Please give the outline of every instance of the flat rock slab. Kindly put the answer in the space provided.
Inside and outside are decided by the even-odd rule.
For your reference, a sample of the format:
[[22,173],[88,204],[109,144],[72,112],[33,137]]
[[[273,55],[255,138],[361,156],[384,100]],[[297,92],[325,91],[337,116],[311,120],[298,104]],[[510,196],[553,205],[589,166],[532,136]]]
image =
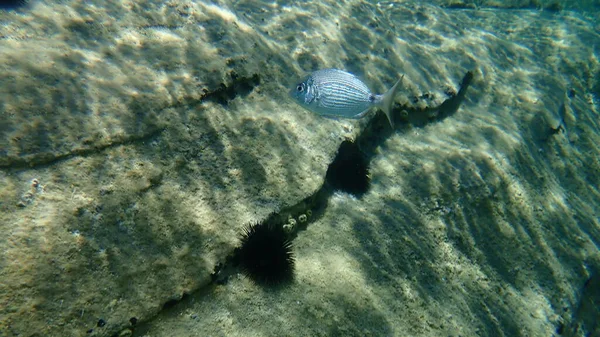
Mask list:
[[0,12],[1,104],[0,149],[0,335],[80,336],[102,324],[96,335],[110,335],[134,321],[150,318],[167,302],[208,283],[214,267],[234,250],[242,226],[313,194],[322,184],[327,167],[344,137],[352,137],[357,129],[326,122],[299,108],[287,98],[287,84],[304,73],[288,58],[283,58],[290,46],[275,44],[225,10],[203,3],[181,2],[109,5],[67,1],[51,5],[36,2],[16,12]]
[[[409,81],[422,89],[438,87],[436,74],[446,74],[475,59],[476,75],[458,112],[436,123],[426,122],[400,125],[395,133],[367,134],[367,127],[356,138],[371,158],[372,189],[359,199],[342,192],[333,194],[324,213],[294,240],[297,271],[295,284],[277,291],[261,288],[242,275],[233,276],[226,285],[215,285],[196,293],[135,330],[134,336],[212,335],[237,336],[497,336],[583,336],[597,332],[597,290],[600,237],[599,210],[599,183],[598,66],[595,27],[574,12],[560,15],[540,11],[452,10],[417,4],[382,3],[379,9],[364,4],[360,13],[347,8],[348,18],[340,19],[340,32],[351,22],[353,34],[342,34],[352,47],[363,41],[395,50],[387,54],[393,65],[403,64]],[[397,25],[396,38],[370,40],[369,32],[384,30],[393,22]],[[324,11],[330,20],[334,22],[340,11]],[[417,105],[422,103],[423,93],[412,96]],[[314,18],[309,25],[319,26],[320,18]],[[302,12],[303,5],[290,11]]]
[[[261,292],[243,280],[231,292],[193,311],[203,314],[203,322],[192,327],[217,334],[220,321],[233,336],[254,330],[263,335],[286,335],[312,323],[313,335],[409,332],[413,335],[446,335],[463,326],[466,335],[487,332],[515,336],[520,324],[527,333],[545,335],[558,324],[558,309],[578,303],[578,290],[587,278],[584,263],[597,258],[597,191],[588,187],[598,185],[597,119],[584,112],[597,110],[592,97],[600,88],[595,46],[599,34],[577,16],[564,16],[575,47],[560,43],[564,32],[550,13],[453,11],[423,4],[318,2],[299,6],[239,1],[216,5],[187,1],[117,3],[66,0],[52,6],[39,1],[17,11],[0,12],[0,98],[0,335],[45,336],[109,336],[154,316],[166,305],[208,284],[214,267],[235,249],[242,226],[300,201],[321,189],[327,168],[344,138],[360,138],[372,114],[362,121],[330,121],[303,110],[288,99],[286,90],[304,73],[327,67],[344,68],[359,75],[376,92],[381,93],[405,73],[406,88],[397,100],[424,109],[457,90],[459,81],[469,69],[475,73],[472,95],[454,117],[424,128],[400,126],[400,132],[371,146],[373,189],[362,201],[337,194],[326,214],[298,239],[298,281],[306,286],[287,290],[286,302],[274,294],[247,302],[244,296]],[[238,307],[230,311],[249,319],[242,327],[211,308],[245,304],[277,309],[291,324],[269,327],[253,317],[274,317],[256,307]],[[170,337],[181,322],[160,319],[146,328]],[[505,303],[501,297],[476,297],[501,291],[512,298]],[[540,311],[516,310],[526,303],[536,303]],[[491,328],[497,316],[508,329]],[[407,308],[386,300],[401,297]],[[517,321],[510,313],[531,315]],[[465,289],[476,295],[463,299]],[[309,305],[295,310],[291,303]],[[547,134],[562,125],[565,131]],[[369,312],[359,308],[367,300]],[[392,320],[403,309],[402,320]],[[576,253],[563,247],[581,247]]]

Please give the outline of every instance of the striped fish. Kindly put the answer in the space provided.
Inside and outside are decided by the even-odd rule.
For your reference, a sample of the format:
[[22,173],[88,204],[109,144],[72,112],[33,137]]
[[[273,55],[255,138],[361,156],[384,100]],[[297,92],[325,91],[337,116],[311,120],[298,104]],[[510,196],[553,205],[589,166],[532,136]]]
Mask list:
[[326,117],[331,117],[352,118],[357,119],[363,117],[372,107],[377,107],[384,111],[392,127],[394,126],[391,111],[395,95],[403,78],[400,78],[392,88],[382,95],[373,94],[370,90],[362,81],[352,74],[338,69],[323,69],[312,73],[299,83],[290,91],[290,95],[302,106],[310,111]]

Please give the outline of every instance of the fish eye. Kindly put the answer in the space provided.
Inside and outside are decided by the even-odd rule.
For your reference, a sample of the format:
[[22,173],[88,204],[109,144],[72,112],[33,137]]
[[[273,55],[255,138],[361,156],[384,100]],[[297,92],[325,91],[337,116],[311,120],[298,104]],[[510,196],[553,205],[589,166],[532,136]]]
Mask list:
[[303,92],[305,87],[304,83],[299,83],[301,84],[298,84],[296,88],[298,92]]

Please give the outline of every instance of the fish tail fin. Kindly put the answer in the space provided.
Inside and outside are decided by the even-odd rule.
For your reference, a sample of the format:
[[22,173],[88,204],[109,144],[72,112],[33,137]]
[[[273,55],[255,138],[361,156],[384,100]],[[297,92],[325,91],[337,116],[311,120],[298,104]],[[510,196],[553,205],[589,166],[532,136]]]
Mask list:
[[396,82],[394,86],[385,93],[382,100],[381,107],[387,117],[392,129],[394,128],[394,124],[392,116],[392,110],[395,96],[403,80],[404,75],[402,75],[400,79]]

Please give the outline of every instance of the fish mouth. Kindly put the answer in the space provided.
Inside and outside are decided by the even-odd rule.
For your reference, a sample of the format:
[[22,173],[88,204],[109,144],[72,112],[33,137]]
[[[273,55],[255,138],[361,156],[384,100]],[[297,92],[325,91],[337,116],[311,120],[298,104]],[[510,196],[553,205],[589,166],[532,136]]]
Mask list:
[[296,91],[296,86],[295,86],[288,91],[289,96],[295,97],[296,95],[297,89]]

